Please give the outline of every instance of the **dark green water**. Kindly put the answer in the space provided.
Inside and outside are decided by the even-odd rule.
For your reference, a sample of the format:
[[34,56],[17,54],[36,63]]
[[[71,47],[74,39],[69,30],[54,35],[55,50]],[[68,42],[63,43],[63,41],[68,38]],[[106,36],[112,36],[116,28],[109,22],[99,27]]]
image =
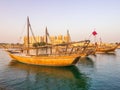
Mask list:
[[46,67],[40,66],[28,65],[13,61],[11,59],[4,50],[1,49],[0,52],[0,90],[120,90],[120,49],[116,50],[115,54],[98,54],[95,56],[91,56],[88,58],[84,58],[79,61],[79,62],[76,66],[68,67]]

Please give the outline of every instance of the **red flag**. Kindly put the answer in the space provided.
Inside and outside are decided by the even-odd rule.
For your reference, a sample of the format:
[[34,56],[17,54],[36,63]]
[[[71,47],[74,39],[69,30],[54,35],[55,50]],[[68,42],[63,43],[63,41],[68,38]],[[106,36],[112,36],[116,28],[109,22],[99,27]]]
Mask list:
[[98,34],[96,33],[98,32],[94,31],[92,33],[94,36]]

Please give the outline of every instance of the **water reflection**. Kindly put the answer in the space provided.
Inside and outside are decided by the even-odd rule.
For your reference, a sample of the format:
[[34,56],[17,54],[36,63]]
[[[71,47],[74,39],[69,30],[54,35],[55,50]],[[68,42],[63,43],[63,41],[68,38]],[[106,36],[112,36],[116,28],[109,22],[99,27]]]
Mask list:
[[[90,86],[90,80],[85,74],[81,73],[77,67],[76,66],[66,67],[50,67],[36,66],[23,64],[15,61],[11,61],[13,62],[10,62],[8,68],[6,76],[6,78],[4,78],[4,82],[6,86],[7,84],[7,88],[12,88],[14,90],[78,90],[80,89],[84,90],[88,90]],[[1,82],[0,82],[1,85],[3,83]],[[8,80],[5,80],[6,79]]]
[[94,60],[93,62],[92,58],[88,57],[83,57],[85,58],[81,58],[80,57],[79,64],[86,67],[94,67]]

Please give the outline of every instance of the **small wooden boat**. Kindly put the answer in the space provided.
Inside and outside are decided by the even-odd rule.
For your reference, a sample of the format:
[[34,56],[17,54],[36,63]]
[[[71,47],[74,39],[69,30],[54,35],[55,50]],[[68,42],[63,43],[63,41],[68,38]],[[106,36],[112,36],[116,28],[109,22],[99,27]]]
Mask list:
[[120,49],[120,45],[119,43],[117,49]]
[[[29,32],[30,24],[28,16],[27,19],[27,45],[26,49],[24,48],[20,50],[22,52],[18,53],[19,52],[15,53],[13,49],[12,51],[8,49],[7,52],[8,52],[10,57],[15,60],[23,63],[36,65],[51,66],[68,66],[75,65],[79,60],[79,59],[82,55],[81,53],[81,55],[77,53],[72,53],[76,50],[73,49],[77,49],[71,46],[72,42],[71,44],[57,45],[51,45],[47,46],[49,45],[34,48],[34,49],[37,52],[36,55],[32,55],[30,54],[30,50],[33,49],[33,48],[30,47],[29,40]],[[40,48],[42,53],[40,53],[40,55],[38,52]],[[66,47],[67,48],[62,48],[62,47]],[[61,49],[62,52],[60,52]],[[42,52],[47,52],[45,53]],[[60,50],[58,50],[59,48]],[[43,50],[45,51],[42,51]]]
[[110,52],[114,52],[116,48],[114,47],[110,47],[112,48],[97,48],[97,52],[103,52],[107,53]]
[[96,53],[111,53],[115,51],[117,49],[118,45],[109,46],[105,45],[101,45],[103,46],[98,45],[96,48]]

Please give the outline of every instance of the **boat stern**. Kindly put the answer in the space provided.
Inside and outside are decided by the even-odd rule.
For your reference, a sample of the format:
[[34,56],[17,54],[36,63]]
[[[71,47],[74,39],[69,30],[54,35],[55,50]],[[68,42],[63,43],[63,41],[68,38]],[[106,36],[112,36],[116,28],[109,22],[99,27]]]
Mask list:
[[72,63],[72,65],[74,65],[78,62],[81,57],[79,56],[80,57],[76,57],[75,59]]

